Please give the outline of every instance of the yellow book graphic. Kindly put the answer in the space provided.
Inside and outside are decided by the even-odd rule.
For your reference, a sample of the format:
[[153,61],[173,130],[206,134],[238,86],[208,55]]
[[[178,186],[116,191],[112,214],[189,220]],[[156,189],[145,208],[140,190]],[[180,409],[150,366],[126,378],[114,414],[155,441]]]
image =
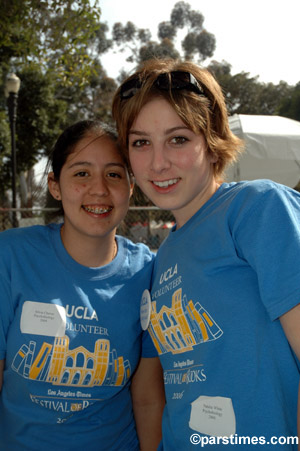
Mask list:
[[192,300],[188,301],[185,295],[182,299],[182,288],[173,293],[171,308],[163,306],[158,313],[156,301],[152,301],[151,322],[149,328],[149,332],[153,340],[155,346],[159,354],[170,352],[174,354],[182,353],[193,349],[194,346],[204,342],[214,340],[220,337],[224,333],[221,329],[199,302],[195,304]]
[[110,341],[106,339],[100,339],[96,340],[92,353],[82,346],[72,349],[69,348],[69,338],[65,336],[55,338],[53,344],[44,342],[34,359],[34,355],[36,347],[36,343],[31,341],[29,346],[23,344],[15,356],[12,365],[13,370],[27,378],[51,383],[52,385],[84,387],[89,387],[105,385],[110,386],[120,386],[125,384],[131,375],[131,369],[129,360],[124,360],[123,356],[118,356],[116,350],[110,348]]

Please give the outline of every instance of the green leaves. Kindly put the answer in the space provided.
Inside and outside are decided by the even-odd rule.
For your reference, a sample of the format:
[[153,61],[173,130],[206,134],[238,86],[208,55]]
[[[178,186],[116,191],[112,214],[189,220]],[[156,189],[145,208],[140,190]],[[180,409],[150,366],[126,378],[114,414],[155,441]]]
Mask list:
[[[10,185],[10,135],[6,102],[4,95],[4,82],[8,72],[16,72],[21,79],[21,87],[18,99],[17,134],[17,160],[18,172],[28,170],[41,156],[48,154],[55,139],[66,125],[83,118],[98,117],[106,121],[111,121],[111,100],[117,85],[107,74],[100,61],[101,55],[109,51],[123,54],[125,59],[135,66],[152,57],[189,59],[203,62],[213,55],[216,45],[215,36],[204,28],[204,16],[198,11],[193,10],[188,2],[180,1],[175,4],[168,18],[157,25],[157,38],[152,38],[150,30],[141,28],[129,20],[126,24],[114,23],[110,36],[107,24],[101,22],[101,12],[98,0],[0,0],[2,10],[6,12],[0,16],[0,202],[4,192]],[[266,114],[280,114],[300,120],[300,102],[299,85],[292,87],[283,82],[278,85],[259,83],[257,77],[250,77],[248,73],[232,75],[230,64],[213,62],[209,67],[223,87],[231,113]],[[118,81],[123,80],[127,73],[121,69]]]
[[224,61],[220,63],[214,61],[207,68],[213,73],[223,89],[227,102],[228,109],[230,114],[240,113],[241,114],[276,115],[276,114],[283,115],[287,117],[294,117],[284,114],[284,107],[288,99],[294,98],[295,88],[282,81],[277,85],[270,83],[259,83],[258,76],[250,77],[249,73],[243,72],[232,75],[230,64]]
[[[112,44],[117,46],[121,52],[129,52],[127,59],[128,62],[133,62],[137,65],[150,58],[179,58],[192,59],[196,56],[198,60],[204,61],[207,58],[212,56],[216,46],[216,41],[214,35],[208,32],[203,28],[204,16],[198,11],[192,10],[190,5],[184,1],[180,1],[175,4],[173,9],[170,14],[170,20],[164,21],[158,24],[157,41],[152,39],[149,30],[140,29],[130,22],[124,25],[120,22],[114,23],[112,31]],[[178,35],[178,31],[186,28],[186,33],[181,43],[184,54],[182,56],[176,47]]]
[[86,82],[91,72],[90,67],[93,61],[92,56],[87,51],[89,43],[94,39],[101,26],[100,21],[100,10],[95,1],[93,5],[87,0],[79,0],[75,2],[67,0],[49,0],[45,1],[31,0],[4,0],[4,6],[6,13],[1,15],[0,22],[0,64],[11,60],[16,68],[35,62],[45,71],[51,70],[55,72],[58,79],[64,85],[80,79]]

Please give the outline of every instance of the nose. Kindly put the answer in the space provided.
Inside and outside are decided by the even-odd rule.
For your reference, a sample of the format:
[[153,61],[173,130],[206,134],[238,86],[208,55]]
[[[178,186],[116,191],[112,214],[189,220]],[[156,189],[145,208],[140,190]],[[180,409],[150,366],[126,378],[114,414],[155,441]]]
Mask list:
[[154,172],[159,173],[163,172],[168,169],[169,169],[171,164],[165,149],[164,149],[163,145],[155,145],[157,146],[153,146],[152,153],[151,168]]
[[102,196],[107,196],[109,192],[105,177],[101,176],[96,176],[98,177],[93,177],[91,181],[90,180],[89,193],[91,195],[97,196],[104,197]]

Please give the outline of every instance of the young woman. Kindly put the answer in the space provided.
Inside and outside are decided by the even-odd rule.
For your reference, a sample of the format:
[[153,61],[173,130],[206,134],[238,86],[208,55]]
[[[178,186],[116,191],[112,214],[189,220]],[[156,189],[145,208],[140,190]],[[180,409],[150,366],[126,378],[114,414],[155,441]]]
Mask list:
[[229,449],[243,443],[247,449],[260,445],[267,449],[296,449],[300,343],[300,194],[286,187],[266,180],[235,183],[224,183],[223,170],[236,158],[243,145],[230,131],[225,104],[221,88],[210,73],[189,62],[155,60],[146,63],[120,86],[114,97],[113,110],[122,146],[127,152],[137,183],[154,204],[173,213],[177,223],[159,250],[155,262],[151,293],[152,309],[149,330],[163,366],[167,402],[163,418],[163,450],[192,450],[196,444],[209,444]]
[[66,129],[56,143],[52,156],[52,171],[48,178],[49,190],[53,197],[61,201],[64,213],[64,223],[9,230],[0,234],[0,388],[0,449],[12,451],[31,450],[77,450],[85,448],[89,450],[154,450],[160,440],[160,425],[164,399],[162,378],[159,360],[150,338],[142,333],[140,321],[140,302],[143,292],[150,284],[153,256],[146,247],[116,235],[116,228],[126,215],[133,186],[127,167],[117,147],[115,132],[96,121],[82,121]]

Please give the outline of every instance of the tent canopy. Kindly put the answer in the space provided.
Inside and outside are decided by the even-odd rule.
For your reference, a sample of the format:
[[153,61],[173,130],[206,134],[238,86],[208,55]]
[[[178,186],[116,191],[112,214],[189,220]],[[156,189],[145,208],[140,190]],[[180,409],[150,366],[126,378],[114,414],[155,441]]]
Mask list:
[[238,115],[236,114],[229,118],[229,124],[232,132],[245,141],[245,151],[241,156],[238,161],[226,171],[226,177],[228,181],[251,180],[265,178],[273,180],[291,187],[295,187],[300,179],[300,122],[290,119],[278,116],[246,115]]

